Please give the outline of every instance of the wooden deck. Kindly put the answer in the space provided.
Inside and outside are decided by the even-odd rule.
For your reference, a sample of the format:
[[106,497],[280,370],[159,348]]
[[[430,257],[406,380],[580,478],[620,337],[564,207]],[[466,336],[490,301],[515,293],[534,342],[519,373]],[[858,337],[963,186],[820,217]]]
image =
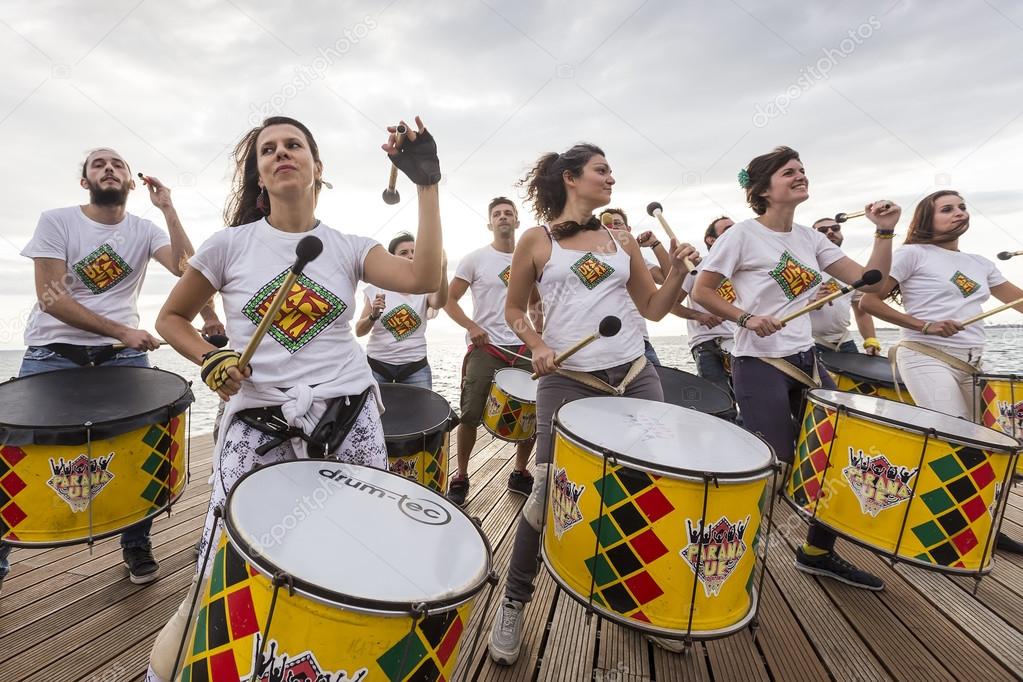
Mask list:
[[[541,572],[534,601],[528,609],[522,657],[508,669],[492,664],[486,654],[486,631],[474,651],[468,651],[476,623],[490,624],[497,598],[486,614],[477,610],[465,637],[455,680],[511,680],[637,682],[792,680],[1023,680],[1023,557],[999,554],[995,569],[974,594],[974,581],[888,563],[862,549],[842,542],[842,554],[886,579],[887,591],[873,594],[797,573],[792,564],[792,545],[805,537],[805,524],[785,505],[778,503],[760,614],[761,626],[755,638],[747,630],[731,637],[697,645],[688,657],[670,654],[649,645],[642,635],[595,617],[587,620],[583,608],[555,588],[548,574]],[[206,511],[212,438],[202,435],[192,440],[192,482],[171,516],[156,520],[153,539],[163,578],[145,587],[128,582],[116,538],[97,543],[91,552],[81,546],[39,550],[16,549],[12,555],[13,569],[0,594],[0,682],[142,680],[153,638],[179,604],[194,569],[193,548]],[[524,499],[505,490],[513,448],[484,434],[479,439],[471,463],[472,488],[468,512],[480,519],[494,549],[496,569],[503,577],[510,553],[514,522]],[[1004,529],[1023,540],[1023,499],[1017,489],[1011,496]]]

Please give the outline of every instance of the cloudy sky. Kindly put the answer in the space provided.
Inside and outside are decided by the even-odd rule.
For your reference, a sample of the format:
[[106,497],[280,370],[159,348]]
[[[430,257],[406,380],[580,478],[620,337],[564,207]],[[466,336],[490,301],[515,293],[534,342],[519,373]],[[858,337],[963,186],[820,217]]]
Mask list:
[[[262,116],[280,113],[303,120],[315,133],[333,191],[323,192],[317,216],[338,229],[386,239],[415,225],[414,189],[400,180],[403,202],[392,208],[379,199],[389,165],[379,148],[386,125],[419,113],[437,138],[444,175],[442,210],[446,248],[453,260],[488,241],[484,213],[493,195],[522,196],[515,182],[538,155],[586,140],[604,147],[618,180],[613,203],[628,210],[635,230],[655,227],[643,208],[657,199],[676,232],[696,242],[710,219],[723,213],[738,219],[750,216],[734,175],[752,157],[782,143],[799,149],[811,179],[811,198],[796,215],[804,223],[887,196],[907,208],[902,231],[918,198],[941,187],[963,192],[974,219],[962,248],[991,256],[1002,249],[1023,249],[1023,198],[1018,160],[1023,156],[1023,75],[1017,65],[1023,32],[1023,6],[1008,0],[819,2],[630,0],[586,3],[482,0],[360,2],[220,0],[74,2],[10,0],[0,5],[0,54],[5,65],[0,90],[0,133],[7,161],[0,166],[5,208],[0,214],[0,265],[8,276],[0,296],[0,347],[17,347],[32,298],[31,262],[19,256],[42,210],[86,201],[77,181],[81,161],[89,148],[112,145],[133,167],[171,184],[179,212],[196,245],[219,228],[230,175],[229,149]],[[172,279],[152,269],[145,291],[144,323],[150,323]],[[845,248],[862,259],[872,231],[866,222],[849,222]],[[163,223],[142,192],[134,193],[128,209]],[[1022,259],[1002,266],[1016,283],[1023,281]],[[654,335],[679,332],[678,320],[653,326]],[[434,324],[432,334],[453,333],[446,321]]]

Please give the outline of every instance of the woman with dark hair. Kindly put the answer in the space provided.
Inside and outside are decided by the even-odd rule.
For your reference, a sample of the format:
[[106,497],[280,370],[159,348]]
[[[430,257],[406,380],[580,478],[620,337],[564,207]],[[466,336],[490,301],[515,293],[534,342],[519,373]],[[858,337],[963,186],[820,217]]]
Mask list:
[[[418,386],[432,390],[432,371],[427,359],[426,324],[447,303],[448,281],[445,275],[438,290],[429,294],[405,294],[381,289],[369,284],[364,289],[365,306],[355,328],[356,337],[369,335],[366,353],[374,378],[379,383],[400,383]],[[415,251],[415,238],[405,231],[392,239],[388,246],[389,253],[412,261]],[[442,270],[446,270],[446,259],[442,259]]]
[[[558,366],[554,357],[592,333],[603,316],[621,315],[633,305],[647,319],[660,320],[669,312],[678,296],[685,270],[681,260],[696,253],[692,246],[672,244],[672,261],[663,286],[658,290],[634,238],[628,231],[604,229],[593,210],[608,204],[615,181],[602,149],[589,144],[579,144],[560,154],[544,154],[523,180],[541,226],[527,229],[513,253],[505,316],[509,325],[531,351],[534,371],[540,375],[536,401],[536,481],[519,520],[511,556],[505,597],[498,608],[489,641],[490,656],[499,664],[512,665],[520,652],[524,606],[531,598],[537,571],[541,521],[553,444],[551,423],[555,410],[566,402],[592,396],[620,395],[661,401],[663,396],[658,373],[646,361],[641,327],[626,323],[617,335],[595,341]],[[534,286],[539,288],[545,320],[542,337],[527,323],[527,305]]]
[[[982,256],[959,251],[959,239],[969,228],[969,215],[964,200],[958,192],[944,189],[925,197],[916,207],[904,245],[895,251],[890,274],[880,292],[863,296],[859,306],[870,314],[903,328],[895,357],[899,371],[914,401],[918,405],[975,422],[974,375],[980,371],[986,336],[982,323],[965,327],[959,322],[980,313],[984,302],[992,296],[1005,303],[1023,298],[1023,289],[1006,280],[992,261]],[[996,547],[1023,554],[1023,544],[999,532]],[[885,297],[900,298],[905,312],[899,312],[883,301]],[[1023,303],[1014,309],[1023,312]]]
[[[737,223],[718,238],[702,266],[692,291],[693,299],[717,317],[737,323],[732,365],[732,386],[747,430],[759,434],[772,446],[778,459],[792,465],[806,388],[816,386],[835,388],[828,374],[818,368],[809,318],[806,314],[784,324],[779,319],[809,304],[822,280],[821,271],[848,284],[859,279],[867,269],[877,269],[886,277],[891,261],[891,241],[901,210],[890,202],[876,202],[865,207],[867,218],[876,225],[874,246],[866,266],[859,265],[816,230],[794,223],[794,210],[809,197],[809,181],[796,150],[780,146],[772,152],[755,158],[738,175],[748,203],[758,217]],[[816,523],[811,524],[806,543],[796,551],[796,568],[807,573],[830,577],[856,587],[879,591],[885,586],[879,578],[857,568],[834,553],[835,534]],[[733,305],[716,292],[725,278],[732,280],[736,297]],[[877,289],[879,284],[862,290]]]
[[[213,487],[201,548],[217,543],[213,512],[237,480],[248,471],[270,463],[314,454],[385,469],[386,449],[379,411],[379,390],[350,326],[359,280],[392,291],[424,294],[440,288],[442,251],[438,193],[440,174],[435,143],[419,118],[402,147],[397,147],[394,127],[383,147],[392,162],[418,185],[420,243],[413,260],[392,255],[373,239],[340,232],[322,223],[315,216],[323,169],[318,147],[310,131],[294,118],[272,117],[247,133],[235,149],[235,187],[226,212],[229,228],[216,233],[200,247],[159,314],[156,329],[179,353],[202,367],[201,377],[227,404],[220,436],[215,448]],[[216,291],[222,292],[229,338],[246,346],[295,260],[296,244],[307,236],[316,236],[323,244],[322,254],[306,266],[244,374],[238,369],[240,354],[231,349],[218,349],[201,338],[189,322]],[[167,680],[171,677],[179,642],[188,622],[192,591],[154,643],[148,680]],[[203,576],[196,575],[191,590],[198,590]]]

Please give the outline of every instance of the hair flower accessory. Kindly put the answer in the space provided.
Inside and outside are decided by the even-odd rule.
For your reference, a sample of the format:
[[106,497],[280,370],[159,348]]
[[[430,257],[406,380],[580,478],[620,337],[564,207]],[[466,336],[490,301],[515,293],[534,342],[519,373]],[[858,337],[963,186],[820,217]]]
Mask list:
[[737,176],[739,185],[744,189],[748,189],[751,185],[750,177],[747,169],[743,168],[738,172]]

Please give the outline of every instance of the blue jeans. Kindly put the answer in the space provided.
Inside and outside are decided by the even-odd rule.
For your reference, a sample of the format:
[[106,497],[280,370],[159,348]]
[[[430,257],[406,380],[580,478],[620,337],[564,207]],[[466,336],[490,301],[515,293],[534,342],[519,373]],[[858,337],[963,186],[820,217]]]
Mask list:
[[[411,375],[400,381],[394,383],[398,383],[416,386],[432,390],[432,371],[428,364]],[[374,379],[380,384],[389,383],[386,377],[373,370]]]
[[[724,361],[719,351],[715,348],[710,348],[705,344],[699,344],[691,350],[696,364],[697,373],[700,377],[709,381],[732,397],[734,402],[734,397],[731,378],[725,368]],[[741,425],[741,419],[734,408],[721,416],[723,418]]]
[[648,339],[644,339],[644,354],[650,364],[656,366],[660,366],[661,364],[654,348],[650,341]]
[[[853,340],[849,339],[840,344],[836,352],[847,353],[859,353],[859,350]],[[834,351],[835,349],[815,342],[815,346],[818,352],[823,352]]]
[[[35,374],[62,369],[70,369],[80,367],[76,363],[46,348],[36,347],[28,347],[19,372],[19,378]],[[121,535],[121,547],[126,548],[149,546],[152,519],[147,519],[125,530]],[[110,365],[145,367],[150,366],[146,352],[129,349],[125,349],[103,364]],[[0,541],[0,579],[7,575],[10,569],[9,557],[11,546]]]

